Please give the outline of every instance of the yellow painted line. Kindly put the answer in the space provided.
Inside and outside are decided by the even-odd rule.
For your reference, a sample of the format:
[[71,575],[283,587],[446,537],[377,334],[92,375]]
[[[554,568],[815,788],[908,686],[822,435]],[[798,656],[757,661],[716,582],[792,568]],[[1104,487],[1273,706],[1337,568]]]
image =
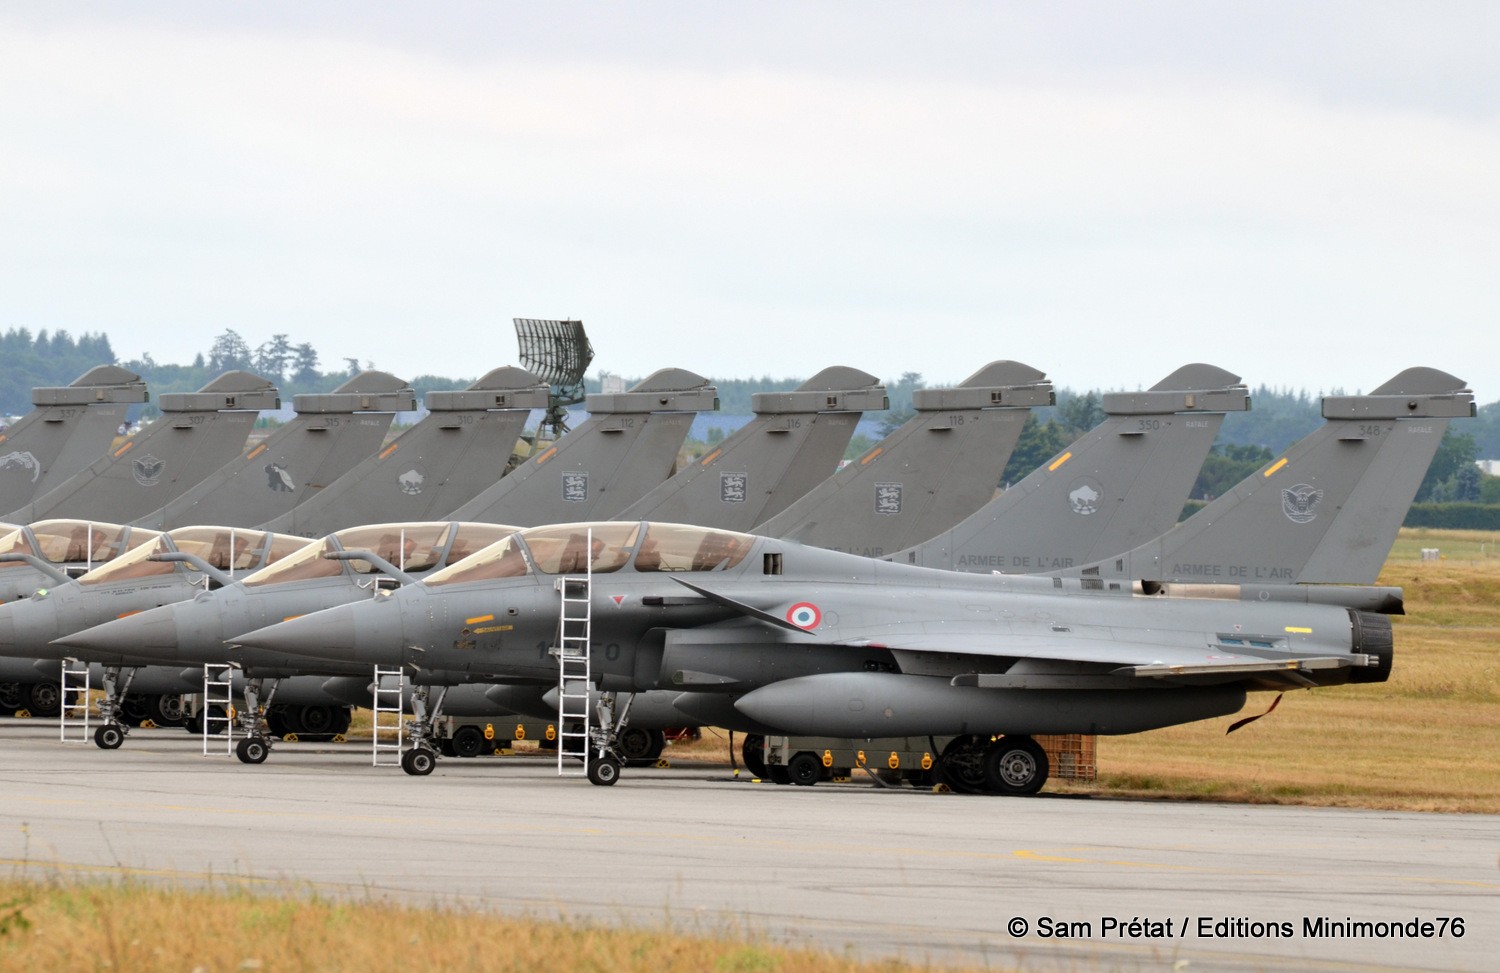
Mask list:
[[1289,633],[1304,634],[1311,634],[1313,630],[1308,627],[1304,627],[1286,626],[1285,631]]
[[253,459],[269,448],[265,443],[261,443],[254,448],[246,457],[247,460]]
[[537,458],[537,465],[542,465],[552,457],[557,452],[557,447],[554,446],[550,448]]
[[700,465],[707,465],[721,455],[722,451],[721,449],[717,449],[712,452],[703,458]]
[[487,614],[465,619],[465,624],[475,624],[484,622],[493,621],[496,617],[492,614]]
[[874,460],[884,452],[884,448],[878,446],[873,449],[864,457],[860,461],[860,465],[865,465]]
[[399,448],[399,442],[393,443],[379,454],[378,458],[383,460],[384,459]]
[[1264,477],[1269,477],[1278,471],[1288,463],[1288,459],[1284,457],[1267,469],[1263,474]]
[[1066,452],[1047,467],[1050,472],[1054,471],[1071,459],[1073,454],[1070,452]]
[[126,442],[117,450],[113,453],[114,458],[118,458],[131,449],[135,444],[133,440]]
[[302,617],[301,615],[293,615],[291,616],[287,616],[283,618],[283,621],[290,621]]
[[123,612],[116,615],[116,619],[128,617],[132,615],[140,613],[144,609],[136,609]]

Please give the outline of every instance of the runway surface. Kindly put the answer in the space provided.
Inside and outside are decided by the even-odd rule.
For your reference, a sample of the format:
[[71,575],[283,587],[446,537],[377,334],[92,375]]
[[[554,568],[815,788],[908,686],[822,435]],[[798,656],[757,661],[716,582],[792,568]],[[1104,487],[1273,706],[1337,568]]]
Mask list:
[[[1494,970],[1500,950],[1500,818],[1072,797],[984,798],[876,788],[868,783],[785,787],[733,779],[727,768],[630,769],[612,789],[556,776],[555,764],[538,758],[447,759],[426,779],[371,765],[367,746],[285,745],[260,767],[202,755],[198,740],[179,730],[135,731],[118,752],[58,742],[52,722],[0,720],[0,783],[5,798],[0,854],[11,873],[116,877],[195,884],[228,877],[278,891],[454,904],[547,917],[570,916],[698,930],[735,929],[789,943],[922,960],[1024,964],[1026,970]],[[1404,925],[1460,918],[1464,929],[1426,938],[1318,935],[1303,926],[1319,919]],[[1080,939],[1039,935],[1059,922],[1089,925]],[[1108,918],[1151,922],[1138,930],[1108,928]]]

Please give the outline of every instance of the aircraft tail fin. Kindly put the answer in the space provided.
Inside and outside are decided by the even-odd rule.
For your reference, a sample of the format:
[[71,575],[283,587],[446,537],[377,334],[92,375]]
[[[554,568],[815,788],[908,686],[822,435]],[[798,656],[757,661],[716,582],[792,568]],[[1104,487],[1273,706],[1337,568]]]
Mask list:
[[1330,583],[1373,584],[1450,420],[1475,414],[1473,395],[1461,380],[1433,368],[1410,368],[1366,395],[1324,397],[1324,425],[1185,521],[1160,536],[1124,554],[1063,574],[1151,581],[1202,581],[1250,584]]
[[922,544],[890,556],[890,560],[965,571],[1021,573],[1049,571],[1090,562],[1108,554],[1126,551],[1169,528],[1176,520],[1227,412],[1249,410],[1250,396],[1238,377],[1218,367],[1201,363],[1183,366],[1147,391],[1103,395],[1104,422],[955,527]]

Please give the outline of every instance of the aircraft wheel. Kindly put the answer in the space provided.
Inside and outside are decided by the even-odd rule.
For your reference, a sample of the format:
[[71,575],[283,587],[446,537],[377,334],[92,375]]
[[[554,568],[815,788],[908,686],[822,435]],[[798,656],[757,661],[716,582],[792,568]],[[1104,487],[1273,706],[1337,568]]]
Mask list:
[[185,720],[186,710],[182,696],[174,694],[147,696],[147,713],[152,722],[163,727],[182,726]]
[[48,682],[39,682],[31,685],[28,689],[28,708],[34,717],[53,717],[59,715],[61,711],[61,688],[58,683]]
[[219,735],[225,732],[229,723],[228,716],[223,707],[215,704],[200,712],[199,717],[199,733],[203,732],[203,724],[206,723],[207,733],[211,735]]
[[128,694],[121,700],[121,722],[132,727],[138,727],[149,718],[148,699],[142,694]]
[[649,730],[637,727],[627,727],[619,737],[618,746],[628,765],[642,765],[652,763],[660,754],[665,744],[664,736],[660,730]]
[[621,765],[614,757],[606,755],[591,760],[588,765],[587,776],[591,783],[601,786],[612,786],[618,781],[621,771]]
[[118,749],[122,745],[125,735],[125,729],[118,724],[108,723],[96,728],[94,735],[94,742],[99,749],[110,750]]
[[242,762],[248,764],[261,764],[268,758],[271,746],[261,737],[247,737],[238,743],[235,750],[237,758]]
[[462,726],[452,736],[450,743],[455,756],[462,758],[475,758],[485,752],[488,743],[485,739],[482,731],[475,726]]
[[816,784],[822,775],[823,767],[818,757],[812,753],[804,751],[793,756],[786,766],[786,771],[791,783],[800,786],[812,786]]
[[1006,736],[990,745],[985,754],[984,765],[987,792],[1005,795],[1031,795],[1039,791],[1045,783],[1049,774],[1049,761],[1043,748],[1028,736]]
[[767,770],[769,776],[773,783],[780,785],[789,785],[792,781],[789,770],[786,765],[768,765]]
[[983,793],[987,788],[984,766],[986,741],[972,734],[955,737],[943,750],[938,767],[940,779],[955,792],[967,794]]
[[18,683],[12,682],[8,683],[0,683],[0,713],[8,715],[23,707],[23,698],[21,688]]
[[330,726],[330,732],[335,735],[347,733],[352,723],[353,708],[348,706],[339,706],[333,708],[332,718]]
[[418,747],[407,751],[402,755],[401,764],[403,771],[412,776],[425,776],[431,774],[435,768],[437,760],[434,752],[424,747]]
[[757,777],[763,778],[767,776],[767,766],[764,761],[764,737],[760,734],[747,734],[744,738],[741,751],[742,760],[746,767]]
[[299,735],[314,735],[331,734],[335,732],[332,728],[334,724],[334,717],[333,706],[309,705],[300,708],[295,721],[300,724]]
[[274,736],[284,738],[290,734],[296,733],[292,726],[284,707],[279,705],[273,705],[266,710],[266,719],[269,732]]

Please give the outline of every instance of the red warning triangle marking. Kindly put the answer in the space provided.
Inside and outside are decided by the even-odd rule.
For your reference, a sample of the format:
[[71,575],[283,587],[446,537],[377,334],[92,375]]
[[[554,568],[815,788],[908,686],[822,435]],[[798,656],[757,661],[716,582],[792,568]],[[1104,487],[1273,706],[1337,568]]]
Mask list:
[[617,606],[622,605],[625,596],[621,595],[614,595],[610,596]]

